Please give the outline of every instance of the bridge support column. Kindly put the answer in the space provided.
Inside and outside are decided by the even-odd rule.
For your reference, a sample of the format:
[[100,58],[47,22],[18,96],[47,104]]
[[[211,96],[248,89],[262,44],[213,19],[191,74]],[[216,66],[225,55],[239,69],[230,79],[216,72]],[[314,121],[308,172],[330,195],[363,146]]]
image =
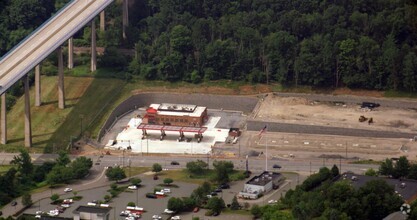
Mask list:
[[3,93],[1,96],[1,144],[6,144],[7,142],[7,128],[6,105],[6,93]]
[[103,10],[100,14],[100,31],[105,31],[105,11]]
[[97,71],[96,70],[97,61],[96,42],[96,33],[95,22],[93,18],[91,25],[91,72]]
[[122,26],[124,27],[122,27],[123,33],[123,38],[126,39],[126,27],[130,26],[129,25],[128,16],[128,0],[123,0],[123,4],[122,9],[123,7],[122,16],[122,24],[123,22]]
[[25,102],[25,147],[32,147],[32,141],[31,122],[30,105],[29,86],[29,76],[27,75],[23,77],[24,83],[24,88],[25,92],[24,96]]
[[58,106],[60,109],[64,109],[65,107],[65,103],[64,84],[64,80],[63,61],[63,55],[61,46],[57,48],[58,58]]
[[71,38],[73,37],[69,38],[68,43],[68,69],[72,69],[74,65],[73,60],[73,38]]
[[40,73],[40,64],[38,64],[35,68],[35,106],[41,106],[41,94]]

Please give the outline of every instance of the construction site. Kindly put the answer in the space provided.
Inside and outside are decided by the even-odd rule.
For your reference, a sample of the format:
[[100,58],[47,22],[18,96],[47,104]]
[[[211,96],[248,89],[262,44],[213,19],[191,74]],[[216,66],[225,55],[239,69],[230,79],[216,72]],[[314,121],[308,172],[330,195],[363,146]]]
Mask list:
[[[175,119],[169,119],[169,125],[167,119],[158,125],[142,125],[142,118],[148,110],[148,117],[153,117],[145,105],[119,119],[108,134],[102,139],[102,144],[112,145],[112,149],[131,149],[132,153],[209,154],[220,157],[262,156],[267,149],[269,158],[319,158],[382,159],[404,155],[415,157],[417,144],[417,109],[409,107],[415,103],[409,101],[405,107],[401,101],[385,104],[384,99],[367,101],[364,97],[355,97],[358,101],[354,101],[345,97],[329,97],[337,101],[323,101],[326,97],[320,100],[318,95],[313,96],[308,94],[289,96],[282,96],[271,93],[267,95],[259,96],[256,106],[248,108],[241,112],[236,109],[214,109],[209,107],[231,102],[229,98],[220,96],[207,104],[208,114],[204,114],[204,124],[192,123],[190,127],[173,127],[171,123],[175,123]],[[253,123],[270,126],[264,134],[259,135],[259,130],[253,129]],[[232,128],[240,129],[239,136],[229,136]],[[194,106],[196,102],[184,102],[188,105]],[[326,133],[320,133],[324,128],[331,131]],[[187,133],[182,133],[183,129],[192,129]],[[173,103],[172,98],[165,101]],[[175,113],[168,113],[169,118]],[[193,127],[198,125],[202,130]],[[178,119],[179,124],[183,119]]]

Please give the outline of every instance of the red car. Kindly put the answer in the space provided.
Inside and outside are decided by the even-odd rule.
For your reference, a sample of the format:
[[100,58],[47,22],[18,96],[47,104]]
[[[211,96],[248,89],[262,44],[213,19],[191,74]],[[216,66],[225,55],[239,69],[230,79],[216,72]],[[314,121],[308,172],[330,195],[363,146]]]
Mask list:
[[193,211],[195,213],[199,211],[199,207],[195,207]]
[[153,180],[158,180],[158,176],[156,175],[154,175],[153,178]]

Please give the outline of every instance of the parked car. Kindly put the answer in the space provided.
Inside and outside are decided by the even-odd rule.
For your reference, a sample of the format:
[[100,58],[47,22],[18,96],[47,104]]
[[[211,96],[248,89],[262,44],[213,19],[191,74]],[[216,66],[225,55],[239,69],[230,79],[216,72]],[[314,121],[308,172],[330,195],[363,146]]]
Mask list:
[[136,185],[132,185],[127,187],[129,188],[127,189],[136,190],[137,190],[137,186]]
[[213,196],[217,196],[218,195],[217,192],[213,192],[215,191],[211,192],[211,194],[209,195]]
[[153,180],[158,180],[158,176],[156,175],[154,175],[153,178]]
[[273,204],[277,203],[277,200],[270,200],[269,199],[268,204]]
[[226,183],[224,183],[220,185],[220,188],[223,189],[229,189],[230,187],[230,185]]
[[167,209],[165,209],[164,212],[165,213],[169,214],[173,214],[174,212],[174,211]]
[[72,190],[72,188],[66,188],[65,187],[64,192],[71,192]]
[[171,220],[181,220],[181,217],[179,216],[175,216],[171,217]]
[[216,212],[212,214],[214,215],[212,216],[217,216],[221,213],[218,212]]
[[151,193],[147,193],[146,196],[146,198],[150,198],[155,199],[158,197],[156,195]]
[[280,165],[276,164],[275,165],[274,163],[273,168],[280,169],[282,167]]
[[153,220],[157,220],[162,219],[162,217],[158,215],[153,215],[152,218]]
[[180,165],[180,163],[176,161],[172,161],[171,164],[172,165]]
[[220,188],[216,188],[214,192],[218,193],[222,192],[222,189]]
[[195,207],[193,210],[194,214],[195,213],[199,211],[199,207]]
[[16,206],[17,204],[16,200],[15,202],[14,200],[11,204],[11,206]]

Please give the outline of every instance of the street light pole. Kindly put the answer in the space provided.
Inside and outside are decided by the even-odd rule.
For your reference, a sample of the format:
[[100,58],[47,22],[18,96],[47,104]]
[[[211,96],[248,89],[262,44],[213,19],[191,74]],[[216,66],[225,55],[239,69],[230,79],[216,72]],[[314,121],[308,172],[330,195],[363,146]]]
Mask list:
[[83,121],[84,115],[82,114],[78,117],[80,117],[80,137],[82,137],[83,133]]

